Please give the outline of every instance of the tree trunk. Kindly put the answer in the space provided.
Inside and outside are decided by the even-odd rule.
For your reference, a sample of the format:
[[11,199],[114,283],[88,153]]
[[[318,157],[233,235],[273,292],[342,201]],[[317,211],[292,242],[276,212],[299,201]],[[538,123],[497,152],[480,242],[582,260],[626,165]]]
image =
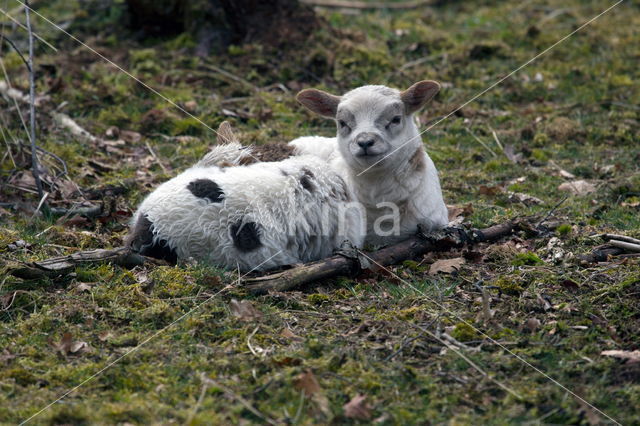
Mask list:
[[255,0],[126,0],[131,17],[130,26],[139,31],[145,36],[169,35],[184,32],[190,32],[198,42],[197,55],[206,56],[213,49],[223,49],[231,43],[240,43],[248,41],[255,41],[274,47],[299,43],[307,38],[317,26],[317,20],[312,8],[295,0],[273,0],[269,1]]

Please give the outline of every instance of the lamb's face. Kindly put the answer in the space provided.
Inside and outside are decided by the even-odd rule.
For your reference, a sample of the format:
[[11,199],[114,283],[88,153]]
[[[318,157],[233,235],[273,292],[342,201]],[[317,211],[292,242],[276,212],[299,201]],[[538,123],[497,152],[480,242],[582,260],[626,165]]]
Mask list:
[[416,138],[412,138],[415,134],[416,128],[411,116],[407,111],[398,91],[382,86],[366,86],[355,90],[343,96],[338,106],[336,115],[338,144],[342,155],[350,166],[355,169],[364,169],[373,166],[377,169],[386,169],[394,166],[401,161],[406,154],[394,151],[401,151],[414,152],[416,144],[421,142]]
[[352,169],[359,172],[366,170],[392,172],[410,160],[421,143],[412,114],[419,109],[437,93],[440,87],[438,83],[431,81],[420,81],[403,92],[384,86],[364,86],[353,90],[341,97],[336,96],[314,89],[308,89],[299,93],[297,99],[308,108],[317,113],[335,119],[337,123],[337,135],[339,148],[342,156]]

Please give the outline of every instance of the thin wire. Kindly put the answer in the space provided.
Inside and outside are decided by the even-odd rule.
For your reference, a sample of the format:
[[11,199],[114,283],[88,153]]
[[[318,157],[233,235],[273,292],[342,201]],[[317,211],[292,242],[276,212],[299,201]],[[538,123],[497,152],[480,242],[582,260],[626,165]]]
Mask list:
[[359,249],[358,252],[375,264],[389,273],[407,285],[427,299],[435,304],[443,310],[449,313],[465,324],[472,328],[487,339],[507,352],[523,363],[531,368],[558,386],[592,408],[618,425],[622,425],[619,422],[578,395],[538,368],[533,365],[482,331],[471,324],[463,318],[447,309],[444,305],[426,295],[425,293],[404,279],[400,277],[392,271],[379,263]]
[[442,118],[426,128],[417,135],[409,139],[400,146],[358,174],[357,176],[360,176],[405,146],[413,140],[420,137],[420,136],[451,116],[464,107],[486,93],[530,64],[575,34],[626,0],[620,0],[573,31],[550,46],[496,82],[477,94]]
[[139,79],[114,62],[97,51],[47,18],[27,5],[23,2],[19,0],[15,0],[24,6],[36,15],[72,39],[98,56],[102,59],[115,67],[120,71],[128,76],[150,91],[181,111],[182,112],[192,118],[217,135],[218,132],[194,115],[164,95]]
[[[20,422],[20,426],[25,424],[64,398],[114,365],[130,354],[136,351],[141,347],[156,337],[161,334],[180,321],[207,303],[212,299],[227,290],[234,287],[234,284],[229,284],[208,298],[204,301],[181,316],[170,324],[155,333],[133,348],[114,360],[80,383],[63,394],[58,398],[28,418]],[[238,283],[243,278],[282,252],[282,249],[243,275],[238,278]]]

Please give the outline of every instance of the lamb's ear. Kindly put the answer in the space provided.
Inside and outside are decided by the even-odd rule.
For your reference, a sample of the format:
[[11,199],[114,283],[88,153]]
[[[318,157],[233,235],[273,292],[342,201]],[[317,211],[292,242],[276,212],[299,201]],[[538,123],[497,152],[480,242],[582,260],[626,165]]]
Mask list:
[[232,127],[228,121],[223,121],[220,125],[217,131],[217,144],[227,144],[231,143],[238,142],[238,138],[234,133]]
[[405,106],[407,113],[410,114],[415,112],[421,108],[439,92],[440,88],[440,84],[434,81],[429,80],[425,80],[416,83],[401,93],[401,99]]
[[303,105],[310,110],[320,115],[331,118],[335,118],[338,106],[341,100],[341,97],[333,95],[317,89],[305,89],[297,94],[296,99]]

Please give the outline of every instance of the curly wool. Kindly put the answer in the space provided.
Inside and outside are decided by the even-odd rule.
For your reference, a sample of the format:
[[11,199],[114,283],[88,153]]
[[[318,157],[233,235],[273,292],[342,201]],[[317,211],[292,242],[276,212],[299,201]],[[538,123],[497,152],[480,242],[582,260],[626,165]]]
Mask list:
[[[243,271],[271,269],[280,266],[312,261],[327,257],[346,240],[361,247],[365,234],[364,215],[360,209],[350,205],[351,195],[343,179],[323,161],[314,156],[299,156],[278,162],[262,163],[232,167],[217,167],[210,157],[160,186],[143,201],[135,215],[129,242],[132,248],[143,254],[156,255],[161,252],[180,259],[193,258],[227,268],[238,268]],[[225,151],[224,160],[231,160],[242,148],[226,145],[218,148]]]

